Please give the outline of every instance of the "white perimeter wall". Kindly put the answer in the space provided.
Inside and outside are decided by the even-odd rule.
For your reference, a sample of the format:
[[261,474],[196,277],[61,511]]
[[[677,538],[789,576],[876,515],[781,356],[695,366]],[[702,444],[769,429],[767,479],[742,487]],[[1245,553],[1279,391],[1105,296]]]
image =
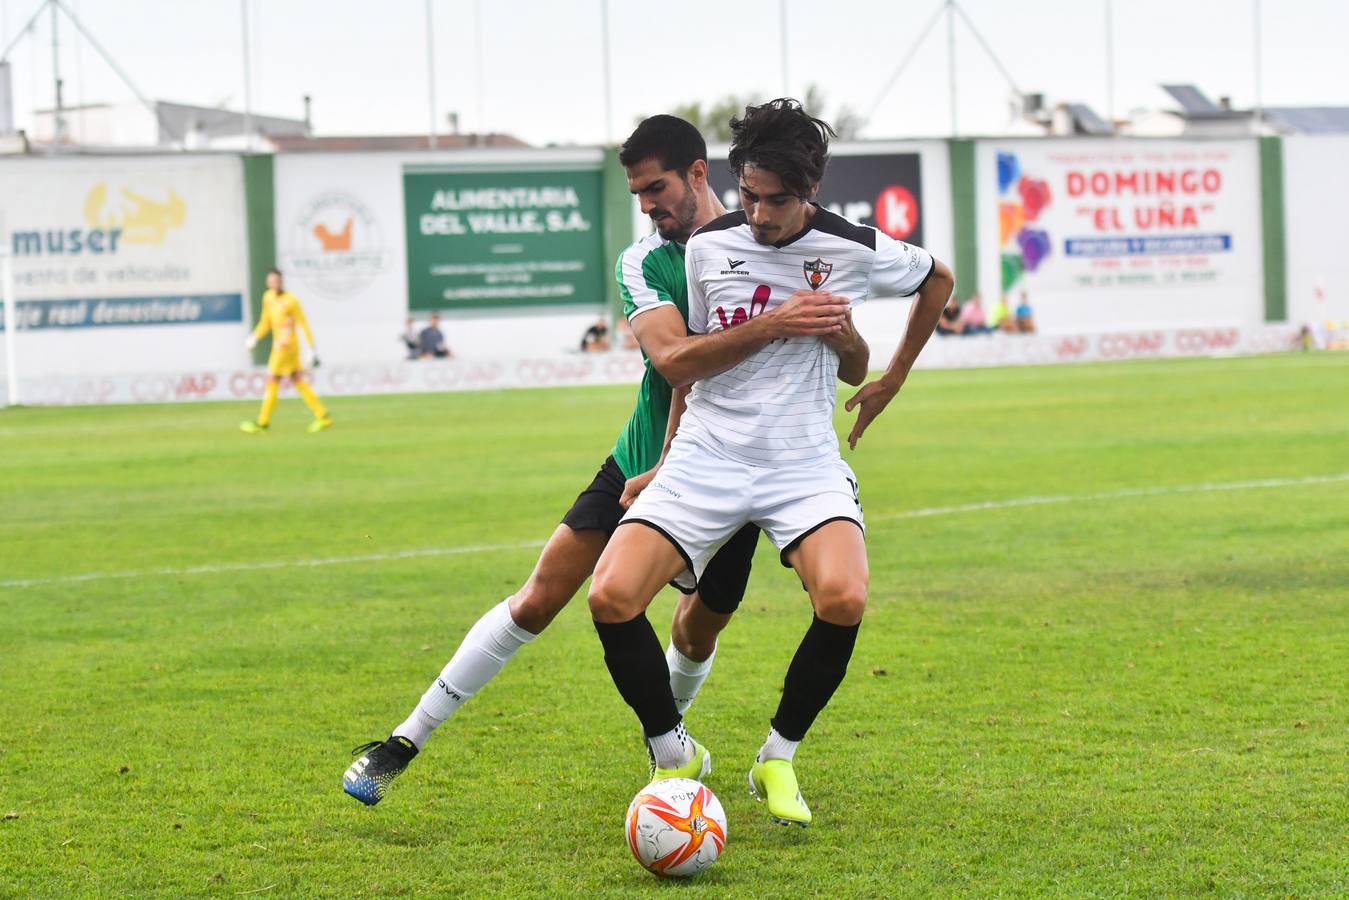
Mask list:
[[1345,161],[1349,159],[1349,136],[1295,136],[1283,139],[1283,157],[1288,305],[1288,321],[1298,324],[1349,320],[1349,180],[1343,173]]
[[[237,156],[179,155],[0,159],[0,240],[13,247],[13,233],[39,232],[45,241],[41,252],[24,252],[12,259],[17,301],[64,301],[91,299],[159,298],[167,301],[196,296],[240,295],[240,317],[235,321],[123,326],[48,327],[18,331],[15,354],[21,378],[73,374],[108,374],[159,368],[221,367],[237,365],[243,358],[246,252],[241,161]],[[48,252],[46,233],[60,233],[64,252]],[[99,254],[87,247],[92,231],[102,231]],[[80,252],[72,252],[71,231],[80,232]],[[120,231],[114,252],[108,234],[114,229]]]
[[[473,151],[402,153],[292,154],[275,157],[275,206],[278,265],[286,274],[288,288],[302,300],[324,361],[363,362],[398,360],[407,354],[399,338],[409,312],[403,176],[405,164],[509,167],[517,154],[521,165],[599,163],[603,156],[598,148],[553,151]],[[604,296],[574,306],[530,309],[498,314],[459,314],[444,317],[441,325],[453,353],[466,358],[523,357],[552,354],[576,348],[585,329],[604,311]],[[336,234],[349,217],[353,222],[350,268],[344,273],[305,265],[318,259],[318,246],[312,230],[321,224]],[[429,312],[414,312],[418,326],[425,324]]]

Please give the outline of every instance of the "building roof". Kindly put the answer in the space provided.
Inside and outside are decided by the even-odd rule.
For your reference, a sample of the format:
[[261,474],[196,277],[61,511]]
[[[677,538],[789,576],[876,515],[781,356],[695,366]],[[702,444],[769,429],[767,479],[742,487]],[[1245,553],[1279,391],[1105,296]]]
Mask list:
[[[430,148],[429,135],[365,135],[312,137],[268,135],[277,152],[321,151],[328,152],[425,150]],[[437,149],[498,148],[518,148],[531,146],[525,142],[509,134],[450,134],[437,136]]]
[[1251,111],[1234,110],[1224,105],[1214,103],[1195,86],[1188,84],[1165,84],[1161,87],[1182,106],[1181,116],[1188,120],[1234,119],[1251,117]]
[[1317,134],[1340,133],[1349,133],[1349,107],[1266,107],[1263,111],[1266,120],[1281,132]]
[[1071,103],[1066,105],[1067,111],[1072,118],[1076,132],[1091,135],[1114,135],[1115,129],[1086,104],[1078,103]]
[[[209,138],[242,135],[244,130],[244,114],[230,110],[163,101],[156,101],[155,106],[162,128],[166,128],[180,140],[190,131],[195,131]],[[309,125],[304,120],[250,113],[249,120],[253,132],[271,138],[279,136],[302,136],[309,132]]]

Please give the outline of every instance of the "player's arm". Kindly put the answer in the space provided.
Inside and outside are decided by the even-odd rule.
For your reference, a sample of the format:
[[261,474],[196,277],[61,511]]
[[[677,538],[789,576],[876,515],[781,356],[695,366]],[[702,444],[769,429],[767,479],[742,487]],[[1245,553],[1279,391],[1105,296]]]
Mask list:
[[629,508],[641,492],[648,485],[665,461],[687,405],[687,398],[691,390],[690,386],[673,388],[670,411],[667,423],[667,430],[661,454],[655,466],[647,471],[626,480],[624,489],[620,499],[620,505],[625,509]]
[[838,378],[847,384],[857,386],[862,384],[868,372],[870,353],[869,346],[856,328],[850,310],[845,317],[842,331],[823,337],[824,341],[836,351],[840,359]]
[[296,300],[293,304],[293,316],[297,322],[302,328],[308,343],[311,349],[315,347],[315,340],[309,323],[300,303]]
[[261,311],[259,322],[246,340],[245,345],[248,350],[252,350],[256,345],[270,330],[271,322],[265,304]]
[[875,292],[902,296],[916,294],[901,341],[884,373],[879,379],[864,386],[845,403],[845,411],[859,410],[857,419],[848,437],[849,446],[853,449],[870,423],[881,413],[903,385],[915,361],[931,335],[954,288],[954,277],[948,267],[919,248],[886,238],[890,245],[882,255],[879,240],[877,267],[873,271],[872,282]]
[[795,336],[823,336],[842,331],[848,305],[845,299],[823,292],[800,291],[775,310],[749,319],[737,326],[705,334],[694,333],[705,327],[708,313],[707,301],[697,277],[697,271],[690,258],[687,271],[688,317],[687,325],[675,307],[661,307],[631,319],[634,334],[657,370],[674,387],[685,386],[728,370],[776,339]]

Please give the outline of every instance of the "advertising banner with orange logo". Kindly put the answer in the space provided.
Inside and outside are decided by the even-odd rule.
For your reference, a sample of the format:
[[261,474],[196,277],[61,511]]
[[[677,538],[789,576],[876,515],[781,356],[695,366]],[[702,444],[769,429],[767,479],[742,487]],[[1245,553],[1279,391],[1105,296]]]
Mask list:
[[3,160],[0,165],[0,233],[12,252],[19,323],[28,330],[178,325],[242,321],[245,256],[240,161],[229,157],[127,157]]

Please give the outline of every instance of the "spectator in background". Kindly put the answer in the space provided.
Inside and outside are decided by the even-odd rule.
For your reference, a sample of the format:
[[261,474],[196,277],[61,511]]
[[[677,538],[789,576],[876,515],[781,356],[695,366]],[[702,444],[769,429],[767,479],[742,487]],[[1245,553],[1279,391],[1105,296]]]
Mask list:
[[580,346],[581,352],[594,352],[608,350],[610,346],[608,335],[608,325],[606,319],[600,318],[586,330],[582,338]]
[[438,313],[433,313],[430,320],[430,324],[418,334],[418,355],[421,359],[440,358],[451,358],[452,354],[446,344],[444,336],[439,327],[440,317]]
[[640,345],[636,337],[631,328],[630,321],[624,316],[618,317],[618,345],[620,349],[631,350],[639,349]]
[[407,358],[414,360],[418,358],[419,354],[419,336],[412,318],[407,318],[404,331],[400,337],[406,348],[407,352]]
[[989,314],[988,325],[990,331],[998,331],[1006,333],[1014,333],[1016,329],[1014,319],[1005,295],[1001,295]]
[[953,292],[942,312],[936,328],[937,335],[955,335],[963,333],[964,327],[960,320],[960,306],[957,298]]
[[975,291],[960,308],[959,322],[963,327],[960,332],[965,335],[982,334],[991,330],[988,324],[986,314],[982,306],[980,295]]
[[1019,333],[1028,334],[1035,333],[1036,329],[1032,309],[1030,305],[1027,292],[1023,290],[1020,296],[1018,305],[1015,310],[1015,321],[1016,329]]

